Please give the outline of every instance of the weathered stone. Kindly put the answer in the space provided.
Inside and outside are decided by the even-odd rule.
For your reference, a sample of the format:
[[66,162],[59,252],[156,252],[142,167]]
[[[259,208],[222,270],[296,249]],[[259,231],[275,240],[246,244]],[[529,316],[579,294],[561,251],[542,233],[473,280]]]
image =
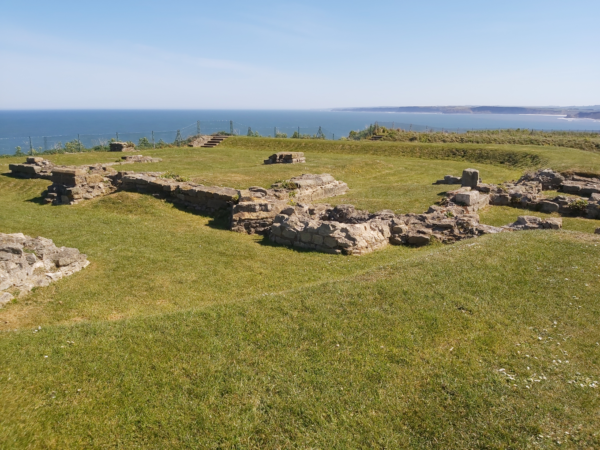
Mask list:
[[548,229],[558,229],[562,228],[562,218],[552,218],[544,219],[534,216],[518,216],[517,221],[503,228],[511,230],[525,230]]
[[464,187],[469,187],[474,188],[478,185],[479,181],[479,171],[475,169],[464,169],[461,179],[461,185]]
[[598,228],[596,228],[595,233],[595,234],[599,234],[600,236],[600,227]]
[[543,169],[533,173],[527,173],[520,178],[517,183],[518,184],[525,182],[532,182],[530,181],[539,182],[542,186],[542,190],[555,190],[560,188],[561,184],[565,181],[565,177],[561,174],[550,169]]
[[558,212],[559,208],[559,204],[550,201],[545,200],[541,202],[540,203],[540,211],[548,213]]
[[109,148],[111,152],[136,151],[135,150],[135,146],[133,143],[129,142],[112,142],[109,144]]
[[29,237],[22,234],[0,234],[0,307],[12,299],[13,295],[10,291],[19,291],[21,296],[35,287],[47,286],[50,282],[72,274],[86,267],[89,263],[85,256],[76,249],[62,247],[58,249],[50,239]]
[[461,192],[457,194],[454,198],[456,203],[467,206],[472,206],[477,204],[479,200],[479,191],[469,191],[467,192]]

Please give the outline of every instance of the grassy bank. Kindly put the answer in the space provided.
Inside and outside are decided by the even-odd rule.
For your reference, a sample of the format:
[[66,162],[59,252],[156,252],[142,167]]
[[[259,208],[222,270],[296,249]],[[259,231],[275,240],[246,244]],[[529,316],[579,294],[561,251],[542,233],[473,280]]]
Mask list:
[[1,414],[0,441],[7,448],[199,447],[210,448],[523,448],[537,444],[546,449],[565,442],[569,448],[596,448],[600,443],[598,432],[598,352],[600,308],[597,295],[600,239],[561,232],[528,232],[493,236],[452,246],[420,250],[353,277],[262,296],[167,315],[65,326],[44,326],[37,334],[29,330],[3,334],[0,344],[4,362],[0,373]]

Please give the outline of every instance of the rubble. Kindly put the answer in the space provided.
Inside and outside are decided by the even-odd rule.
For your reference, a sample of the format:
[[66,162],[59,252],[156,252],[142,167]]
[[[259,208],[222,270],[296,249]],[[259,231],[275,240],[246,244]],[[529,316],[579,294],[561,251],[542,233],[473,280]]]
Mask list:
[[305,157],[303,152],[281,152],[271,155],[268,159],[264,160],[264,164],[270,164],[293,163],[305,163],[306,161]]
[[563,175],[550,169],[542,169],[538,171],[533,173],[529,172],[525,174],[518,180],[518,184],[525,182],[537,182],[541,184],[543,190],[558,190],[561,186],[565,179]]
[[390,209],[371,214],[365,211],[356,211],[352,205],[340,205],[333,207],[326,205],[299,205],[285,208],[276,216],[269,235],[270,240],[279,244],[337,254],[360,255],[385,247],[389,244],[421,246],[429,244],[433,240],[448,243],[485,234],[502,232],[504,229],[479,224],[479,215],[465,212],[463,207],[432,207],[426,214],[415,214],[395,215]]
[[22,295],[30,291],[35,287],[42,287],[47,286],[52,282],[79,271],[89,265],[86,255],[80,253],[77,249],[64,247],[57,248],[52,240],[41,237],[34,238],[20,234],[0,234],[0,307],[7,303],[13,298],[17,291]]

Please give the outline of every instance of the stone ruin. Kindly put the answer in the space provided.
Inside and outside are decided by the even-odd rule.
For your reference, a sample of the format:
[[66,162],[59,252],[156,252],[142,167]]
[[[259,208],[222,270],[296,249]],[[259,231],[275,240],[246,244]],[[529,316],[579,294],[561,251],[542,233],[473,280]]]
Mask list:
[[[563,196],[547,199],[542,194],[543,186],[555,186],[560,178],[550,171],[522,177],[519,181],[495,185],[481,183],[478,170],[466,169],[460,179],[461,187],[448,193],[440,205],[434,205],[424,214],[395,214],[389,210],[372,213],[357,210],[351,205],[314,205],[315,201],[348,193],[347,183],[336,180],[329,174],[307,174],[274,183],[271,188],[253,187],[244,190],[199,184],[170,177],[162,173],[117,172],[106,164],[80,168],[55,168],[52,173],[53,184],[49,187],[47,200],[55,204],[71,204],[120,190],[139,192],[163,198],[192,210],[210,214],[230,214],[230,230],[243,233],[267,235],[270,240],[279,244],[331,253],[361,255],[388,245],[425,245],[433,241],[449,243],[486,234],[529,229],[560,229],[563,221],[558,218],[541,219],[533,216],[520,216],[516,222],[502,227],[493,227],[479,223],[478,210],[488,205],[510,205],[545,210],[554,210],[548,203],[558,204],[558,211],[571,211],[574,200]],[[590,216],[597,217],[599,195],[593,192],[585,206]]]
[[231,230],[239,232],[245,232],[251,234],[267,234],[276,215],[289,206],[298,202],[310,202],[347,193],[349,189],[346,183],[336,180],[329,174],[314,175],[310,174],[303,175],[273,184],[271,189],[266,189],[259,187],[250,187],[249,189],[240,191],[239,201],[233,206],[231,218]]
[[51,162],[40,157],[27,157],[25,164],[9,164],[9,169],[13,176],[29,179],[34,178],[38,178],[50,180],[51,178],[51,172],[55,165]]
[[[22,164],[9,164],[9,169],[14,177],[29,179],[34,178],[52,180],[52,171],[56,168],[79,168],[83,169],[90,166],[71,166],[57,165],[48,160],[38,157],[27,157],[26,162]],[[128,164],[139,163],[154,163],[161,162],[162,158],[153,158],[148,156],[138,155],[130,155],[121,157],[121,161],[99,164],[105,167]],[[100,166],[95,164],[94,167]]]
[[[526,174],[515,182],[507,182],[497,185],[480,183],[474,183],[475,176],[480,177],[472,173],[473,169],[466,169],[461,180],[462,188],[446,192],[445,203],[463,206],[474,212],[488,205],[519,207],[549,213],[557,212],[562,215],[581,216],[591,219],[600,219],[600,179],[570,174],[566,176],[548,169]],[[562,195],[547,197],[543,194],[543,190],[556,190],[571,194],[583,196],[577,197]],[[439,180],[433,184],[441,184]]]
[[164,173],[146,173],[122,172],[117,184],[118,189],[153,195],[161,198],[165,198],[174,203],[182,205],[197,211],[212,214],[222,210],[230,210],[239,197],[239,191],[235,189],[226,187],[209,186],[163,177]]
[[306,159],[303,152],[280,152],[270,155],[268,159],[264,160],[264,164],[277,164],[300,163],[305,163]]
[[114,152],[118,152],[135,151],[135,144],[131,142],[110,142],[109,145],[109,151]]
[[35,287],[42,287],[47,286],[52,282],[79,271],[89,265],[86,255],[80,253],[77,249],[64,247],[57,248],[52,240],[41,237],[34,238],[20,234],[0,234],[0,307],[12,300],[18,291],[20,295],[24,295]]

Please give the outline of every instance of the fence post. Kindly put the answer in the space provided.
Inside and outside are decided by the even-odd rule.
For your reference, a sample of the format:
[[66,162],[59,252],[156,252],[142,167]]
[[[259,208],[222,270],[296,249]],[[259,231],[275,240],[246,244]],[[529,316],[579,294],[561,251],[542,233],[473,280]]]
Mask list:
[[119,141],[119,135],[117,131],[116,134],[116,140]]
[[230,135],[233,135],[234,133],[233,125],[233,121],[230,120]]
[[274,139],[276,136],[276,127],[274,127]]
[[81,147],[80,136],[78,133],[78,149],[80,153],[81,151]]
[[200,133],[200,121],[197,121],[197,134],[199,137]]
[[300,128],[298,125],[298,138],[300,138]]
[[333,140],[335,140],[335,135],[333,132],[332,139]]
[[154,131],[152,131],[152,141],[153,147],[155,150],[155,144]]
[[33,150],[31,136],[29,136],[30,151],[30,155],[33,156]]

